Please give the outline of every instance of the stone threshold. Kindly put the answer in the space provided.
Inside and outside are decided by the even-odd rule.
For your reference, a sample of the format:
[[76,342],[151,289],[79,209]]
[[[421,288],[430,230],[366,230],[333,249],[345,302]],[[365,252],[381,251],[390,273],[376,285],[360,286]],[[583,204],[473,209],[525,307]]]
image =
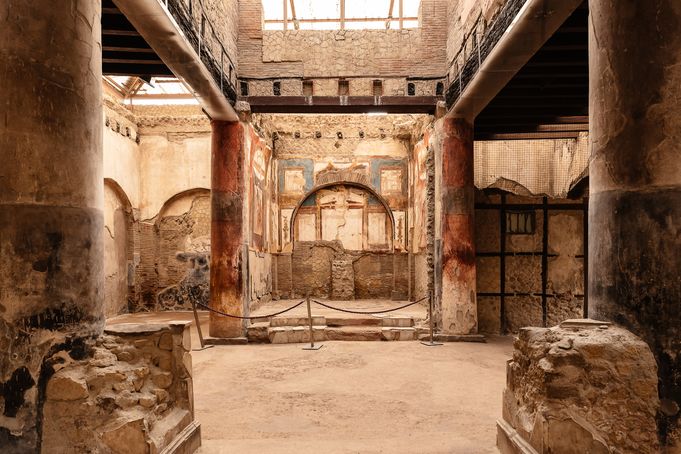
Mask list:
[[197,421],[193,421],[183,429],[159,454],[193,454],[201,445],[201,430],[200,425]]
[[497,446],[501,454],[538,454],[538,452],[522,438],[514,428],[504,420],[497,420]]
[[[480,334],[454,335],[449,334],[435,333],[433,337],[434,341],[441,342],[467,342],[482,343],[486,343],[486,338],[484,335]],[[430,337],[429,333],[419,335],[419,341],[428,341]]]
[[246,337],[228,338],[204,337],[204,345],[244,345],[248,344],[248,340]]

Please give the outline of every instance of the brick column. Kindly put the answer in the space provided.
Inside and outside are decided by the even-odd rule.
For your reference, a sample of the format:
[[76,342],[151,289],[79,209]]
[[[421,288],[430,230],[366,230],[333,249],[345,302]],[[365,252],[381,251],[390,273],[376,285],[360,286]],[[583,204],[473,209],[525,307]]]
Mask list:
[[442,189],[441,208],[442,238],[441,329],[444,334],[477,334],[476,271],[474,235],[474,175],[473,126],[463,119],[445,117],[442,123]]
[[[239,122],[212,121],[212,171],[211,204],[212,208],[211,231],[210,307],[234,315],[243,315],[242,249],[243,237],[243,202],[244,198],[243,153],[244,130]],[[240,337],[244,335],[244,323],[240,320],[218,315],[211,312],[209,330],[211,336],[225,338]]]
[[681,82],[681,7],[678,0],[652,0],[645,2],[616,2],[601,0],[590,0],[589,55],[590,79],[590,138],[591,142],[589,232],[589,316],[618,323],[642,337],[650,346],[658,362],[661,405],[658,421],[663,443],[681,438],[679,423],[681,403],[681,175]]

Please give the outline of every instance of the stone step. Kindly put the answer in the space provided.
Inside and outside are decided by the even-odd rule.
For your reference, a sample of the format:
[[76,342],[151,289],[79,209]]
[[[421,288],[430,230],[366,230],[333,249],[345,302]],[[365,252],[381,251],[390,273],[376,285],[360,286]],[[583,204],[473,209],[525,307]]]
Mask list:
[[384,317],[382,320],[382,327],[396,327],[409,328],[414,326],[414,321],[412,317],[401,317]]
[[327,326],[332,327],[355,326],[382,326],[382,319],[380,318],[370,316],[364,317],[354,317],[335,316],[331,317],[326,317],[326,322]]
[[416,329],[412,327],[382,327],[382,339],[386,341],[411,341],[416,340]]
[[[309,319],[306,317],[296,317],[278,316],[271,318],[269,323],[271,327],[283,327],[288,326],[292,327],[297,326],[309,326]],[[324,316],[313,315],[312,318],[313,322],[313,326],[321,326],[327,324],[326,320]]]
[[352,341],[379,341],[383,339],[382,330],[384,329],[380,326],[341,326],[339,327],[327,327],[326,331],[327,339],[329,340]]
[[[310,341],[309,332],[309,327],[297,326],[284,326],[280,327],[272,327],[268,328],[267,332],[270,343],[275,344],[298,343],[306,343]],[[322,341],[327,340],[326,326],[313,326],[314,337],[315,341]]]
[[270,328],[270,322],[258,322],[254,323],[247,327],[247,338],[249,343],[269,343],[268,329]]

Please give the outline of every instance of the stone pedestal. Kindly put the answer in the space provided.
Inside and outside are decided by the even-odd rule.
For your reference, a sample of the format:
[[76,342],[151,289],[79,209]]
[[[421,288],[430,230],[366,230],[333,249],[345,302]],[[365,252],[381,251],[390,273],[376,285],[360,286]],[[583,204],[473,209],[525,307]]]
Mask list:
[[522,328],[514,345],[515,351],[507,366],[507,385],[503,397],[503,419],[497,423],[498,431],[497,443],[502,454],[562,453],[566,454],[601,453],[606,454],[612,452],[650,454],[660,452],[655,418],[658,407],[656,365],[652,354],[646,343],[628,331],[607,323],[590,320],[567,320],[559,326],[551,328]]
[[476,276],[476,264],[474,238],[474,165],[473,126],[463,119],[451,118],[444,118],[442,128],[442,187],[441,210],[442,244],[441,321],[442,333],[460,335],[477,333]]
[[591,0],[590,5],[590,135],[592,154],[590,167],[589,252],[589,292],[590,316],[618,323],[640,336],[651,346],[659,367],[661,407],[660,432],[664,440],[681,438],[678,423],[681,400],[681,357],[678,353],[681,348],[681,280],[679,276],[681,268],[681,153],[679,143],[681,139],[681,107],[678,101],[681,97],[681,4],[676,0],[654,0],[647,2],[618,2]]
[[44,386],[43,377],[49,376],[50,366],[44,360],[62,349],[77,357],[83,355],[81,339],[101,332],[103,325],[103,218],[102,96],[100,1],[84,0],[59,1],[41,0],[30,1],[10,0],[3,2],[0,23],[0,99],[2,104],[0,126],[0,309],[0,387],[3,391],[3,415],[0,422],[0,442],[3,452],[35,452],[39,447],[39,389]]
[[[212,136],[211,237],[210,306],[215,309],[227,313],[240,316],[244,314],[243,295],[243,271],[245,257],[242,256],[244,199],[243,150],[244,135],[243,126],[238,122],[212,121]],[[210,337],[227,338],[242,337],[246,331],[242,320],[227,317],[211,312],[209,328]]]

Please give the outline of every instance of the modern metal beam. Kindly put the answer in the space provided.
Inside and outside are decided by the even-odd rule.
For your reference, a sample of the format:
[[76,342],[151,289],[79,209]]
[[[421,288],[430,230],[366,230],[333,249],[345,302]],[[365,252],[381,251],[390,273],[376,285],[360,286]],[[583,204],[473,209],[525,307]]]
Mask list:
[[480,68],[451,107],[448,115],[464,118],[473,122],[477,116],[524,66],[532,57],[553,35],[573,12],[582,4],[583,0],[527,0],[513,21],[487,57],[482,63]]
[[437,101],[443,101],[442,97],[434,96],[382,96],[378,98],[371,96],[314,96],[310,97],[300,96],[251,96],[243,99],[249,103],[253,112],[262,113],[360,113],[375,112],[398,113],[427,113],[431,114],[435,112]]
[[212,119],[226,121],[237,121],[238,117],[234,109],[222,92],[219,83],[215,81],[210,72],[186,38],[166,8],[157,0],[113,0],[116,5],[174,75],[187,84],[206,112]]

